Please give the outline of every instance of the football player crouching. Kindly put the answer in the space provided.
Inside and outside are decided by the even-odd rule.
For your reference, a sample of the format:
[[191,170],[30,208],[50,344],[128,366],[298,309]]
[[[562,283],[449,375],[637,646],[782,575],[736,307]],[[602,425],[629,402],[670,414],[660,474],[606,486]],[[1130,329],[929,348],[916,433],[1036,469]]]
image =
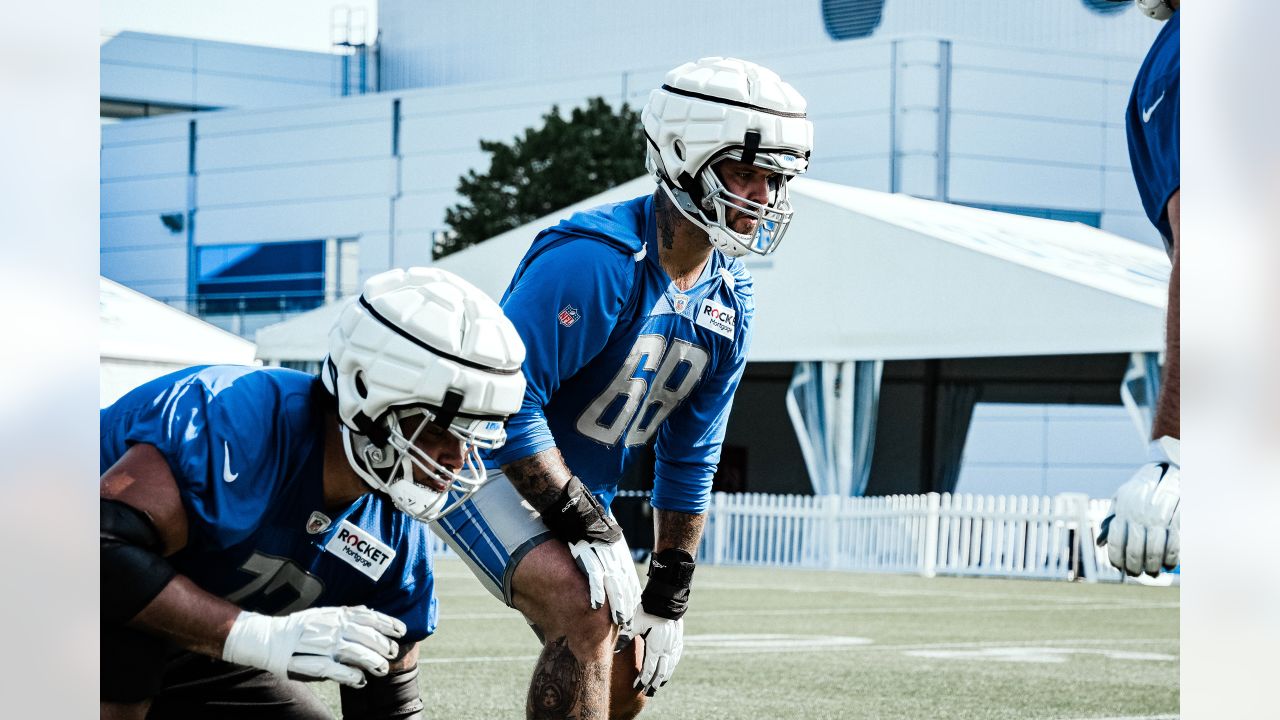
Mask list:
[[182,370],[141,385],[101,412],[101,715],[105,717],[199,718],[218,717],[329,718],[329,712],[301,680],[333,680],[339,683],[345,718],[417,718],[423,709],[417,679],[417,642],[436,629],[436,603],[426,523],[448,513],[487,480],[478,452],[505,442],[505,419],[521,406],[525,382],[520,370],[525,350],[514,328],[491,297],[454,275],[437,269],[414,268],[375,275],[336,320],[320,377],[288,369],[206,366]]

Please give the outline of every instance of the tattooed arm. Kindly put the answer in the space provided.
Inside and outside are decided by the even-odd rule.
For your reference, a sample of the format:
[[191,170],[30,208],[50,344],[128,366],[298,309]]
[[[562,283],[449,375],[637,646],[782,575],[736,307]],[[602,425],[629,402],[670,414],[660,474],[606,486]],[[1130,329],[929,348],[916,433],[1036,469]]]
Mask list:
[[705,522],[705,515],[692,514],[670,510],[657,509],[655,516],[656,531],[655,552],[674,548],[682,550],[695,557]]
[[572,475],[558,449],[553,447],[543,451],[501,466],[503,472],[518,492],[537,510],[541,512],[558,498]]

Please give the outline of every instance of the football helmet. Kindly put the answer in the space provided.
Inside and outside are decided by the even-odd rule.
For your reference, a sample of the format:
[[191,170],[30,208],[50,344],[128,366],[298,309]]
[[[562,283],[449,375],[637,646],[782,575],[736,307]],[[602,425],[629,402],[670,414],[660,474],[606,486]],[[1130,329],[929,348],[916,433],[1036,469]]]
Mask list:
[[[1142,12],[1150,17],[1159,21],[1163,21],[1169,19],[1174,14],[1174,9],[1171,5],[1171,0],[1132,0]],[[1130,0],[1107,0],[1113,3],[1127,2]]]
[[1143,13],[1157,20],[1162,21],[1169,19],[1173,15],[1174,10],[1171,6],[1170,0],[1135,0],[1137,5]]
[[[454,274],[435,268],[394,269],[369,278],[360,296],[344,308],[329,334],[329,352],[321,372],[324,387],[336,398],[346,456],[354,471],[374,488],[387,494],[397,508],[424,522],[431,522],[460,504],[483,484],[487,476],[477,449],[498,447],[505,442],[504,421],[521,406],[526,383],[520,368],[526,351],[515,329],[496,302],[479,289]],[[454,471],[415,444],[422,432],[450,432],[461,444],[461,466]],[[441,492],[415,480],[415,470],[428,481],[446,488]]]
[[[787,196],[787,180],[807,171],[812,143],[812,123],[806,118],[806,99],[771,70],[751,62],[732,58],[710,57],[678,66],[667,74],[663,86],[652,91],[641,114],[647,143],[646,167],[684,217],[705,231],[712,245],[729,256],[738,257],[751,252],[765,256],[776,249],[792,219],[792,209]],[[727,158],[740,161],[777,173],[770,183],[768,204],[761,204],[728,191],[713,166]],[[726,214],[733,209],[757,220],[751,234],[736,233],[730,226]]]

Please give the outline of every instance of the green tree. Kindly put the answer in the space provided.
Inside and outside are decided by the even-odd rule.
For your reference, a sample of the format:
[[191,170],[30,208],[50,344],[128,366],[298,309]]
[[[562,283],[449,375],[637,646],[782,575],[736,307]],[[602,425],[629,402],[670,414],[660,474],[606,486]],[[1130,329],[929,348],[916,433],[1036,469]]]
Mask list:
[[589,99],[585,107],[574,108],[566,120],[555,105],[543,118],[542,128],[528,128],[509,145],[498,141],[480,140],[481,149],[491,154],[490,167],[483,175],[472,170],[459,180],[458,191],[466,200],[446,211],[446,221],[453,232],[435,242],[434,254],[437,259],[519,226],[571,204],[643,175],[645,143],[639,114],[624,103],[617,112],[601,97]]

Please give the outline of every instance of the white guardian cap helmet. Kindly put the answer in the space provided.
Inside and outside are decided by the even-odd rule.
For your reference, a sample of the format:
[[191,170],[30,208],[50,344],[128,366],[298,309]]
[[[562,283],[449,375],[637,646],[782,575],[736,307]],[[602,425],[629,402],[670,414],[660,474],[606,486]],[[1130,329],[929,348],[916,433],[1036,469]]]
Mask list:
[[[363,293],[343,310],[329,335],[329,352],[321,372],[324,387],[336,398],[345,453],[354,471],[372,487],[387,494],[398,509],[424,522],[431,522],[460,504],[486,481],[486,472],[477,449],[498,447],[506,441],[504,422],[521,406],[526,382],[520,368],[526,351],[513,325],[488,295],[452,273],[432,268],[395,269],[374,276],[365,283]],[[462,443],[462,465],[457,471],[446,467],[415,444],[421,432],[449,432]],[[414,471],[446,488],[441,492],[414,480]],[[446,509],[451,492],[456,500]]]
[[1135,0],[1137,5],[1144,13],[1153,18],[1161,21],[1166,20],[1172,17],[1174,11],[1169,0]]
[[[752,252],[765,256],[776,249],[792,218],[792,208],[787,197],[787,180],[807,171],[812,143],[812,125],[806,116],[806,100],[773,71],[751,62],[732,58],[711,57],[678,66],[667,74],[663,85],[652,92],[641,114],[647,141],[646,166],[683,216],[706,232],[712,245],[729,256],[737,257]],[[761,204],[729,192],[712,168],[724,159],[738,160],[778,174],[770,183],[768,204]],[[756,219],[754,230],[748,234],[735,233],[726,220],[730,208]]]

